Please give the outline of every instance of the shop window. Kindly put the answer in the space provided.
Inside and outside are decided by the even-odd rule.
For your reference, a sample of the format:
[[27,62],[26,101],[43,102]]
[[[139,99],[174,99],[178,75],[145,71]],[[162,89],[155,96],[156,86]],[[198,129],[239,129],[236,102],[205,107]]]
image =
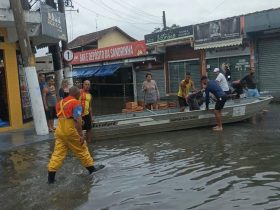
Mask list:
[[194,82],[196,88],[200,88],[200,79],[201,75],[200,74],[200,69],[199,62],[198,60],[194,60],[192,61],[175,62],[171,62],[168,64],[170,83],[170,93],[177,93],[178,91],[179,85],[182,80],[186,78],[185,77],[186,72],[190,72],[191,73],[191,77]]
[[6,81],[6,72],[4,60],[4,51],[2,50],[0,50],[0,127],[4,127],[9,125],[9,114],[8,99]]
[[244,76],[248,74],[248,69],[250,65],[250,56],[248,55],[249,56],[244,56],[226,57],[222,58],[208,59],[207,62],[208,77],[211,79],[215,79],[217,77],[216,76],[213,72],[214,68],[220,68],[220,70],[222,69],[223,65],[224,64],[228,64],[231,72],[231,76],[233,81],[242,79]]

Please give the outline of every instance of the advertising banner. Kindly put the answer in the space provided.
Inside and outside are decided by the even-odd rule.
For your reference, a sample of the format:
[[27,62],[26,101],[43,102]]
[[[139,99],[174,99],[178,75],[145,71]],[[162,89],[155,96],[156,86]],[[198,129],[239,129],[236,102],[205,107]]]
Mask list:
[[106,61],[115,60],[119,59],[135,57],[142,56],[146,55],[146,46],[145,41],[138,41],[129,43],[126,44],[118,45],[110,47],[103,48],[79,52],[75,52],[74,54],[74,58],[72,62],[71,61],[72,65],[91,63],[95,62]]
[[168,30],[156,33],[145,35],[145,40],[147,44],[159,43],[160,42],[169,41],[186,38],[194,36],[193,35],[193,26],[184,26],[186,27],[181,27],[170,30]]
[[230,18],[221,20],[213,21],[207,23],[199,24],[194,26],[194,30],[195,44],[200,44],[214,42],[222,41],[226,40],[235,39],[240,37],[240,18],[238,17],[233,17],[235,18]]
[[41,8],[42,28],[42,35],[45,35],[49,37],[65,41],[67,41],[67,35],[66,24],[65,15],[62,13],[47,5],[43,4],[41,4]]

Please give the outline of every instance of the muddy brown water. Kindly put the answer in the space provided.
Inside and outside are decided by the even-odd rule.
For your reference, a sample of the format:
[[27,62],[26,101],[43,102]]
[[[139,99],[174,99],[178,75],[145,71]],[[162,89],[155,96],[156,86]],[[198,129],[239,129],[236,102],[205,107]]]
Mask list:
[[246,209],[280,209],[280,105],[273,104],[268,107],[270,111],[260,118],[258,117],[256,125],[246,122],[225,125],[223,133],[212,132],[210,127],[140,136],[130,138],[109,140],[91,143],[89,147],[97,163],[105,164],[106,168],[96,173],[91,181],[77,159],[70,152],[57,174],[57,182],[53,185],[47,185],[47,164],[53,148],[53,142],[42,142],[18,148],[14,150],[0,152],[0,209],[89,209],[108,210],[141,209]]

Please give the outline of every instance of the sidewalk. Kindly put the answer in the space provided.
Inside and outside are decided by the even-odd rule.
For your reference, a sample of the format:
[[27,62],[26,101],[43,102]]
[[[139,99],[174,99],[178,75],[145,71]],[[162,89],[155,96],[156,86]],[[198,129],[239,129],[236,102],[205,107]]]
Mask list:
[[37,143],[43,141],[54,139],[53,133],[46,135],[40,136],[36,135],[35,129],[33,128],[31,129],[24,129],[11,132],[8,132],[0,133],[0,152],[10,150],[20,146],[29,145],[27,144]]

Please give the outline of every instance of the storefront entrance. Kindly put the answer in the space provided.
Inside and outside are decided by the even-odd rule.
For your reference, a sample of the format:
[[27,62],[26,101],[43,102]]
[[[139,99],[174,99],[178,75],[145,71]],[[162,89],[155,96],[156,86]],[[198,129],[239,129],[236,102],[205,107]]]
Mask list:
[[4,50],[1,50],[0,48],[0,127],[10,126],[9,125],[9,115],[8,100],[7,93],[6,76],[6,72],[4,58]]
[[110,75],[98,76],[102,74],[99,74],[88,77],[86,77],[80,74],[82,76],[74,79],[74,84],[80,88],[82,88],[82,82],[85,80],[90,80],[91,84],[91,89],[90,91],[93,96],[93,111],[95,115],[109,114],[120,113],[124,107],[124,104],[128,101],[133,100],[134,96],[133,88],[133,84],[132,67],[120,67],[114,72]]
[[210,59],[207,59],[207,64],[208,76],[210,79],[214,79],[217,77],[216,76],[213,72],[214,68],[220,68],[221,71],[222,69],[222,65],[224,64],[228,64],[231,71],[231,73],[232,81],[239,80],[243,78],[244,76],[248,74],[248,70],[250,66],[250,56],[248,55],[246,56],[242,56],[226,57]]

